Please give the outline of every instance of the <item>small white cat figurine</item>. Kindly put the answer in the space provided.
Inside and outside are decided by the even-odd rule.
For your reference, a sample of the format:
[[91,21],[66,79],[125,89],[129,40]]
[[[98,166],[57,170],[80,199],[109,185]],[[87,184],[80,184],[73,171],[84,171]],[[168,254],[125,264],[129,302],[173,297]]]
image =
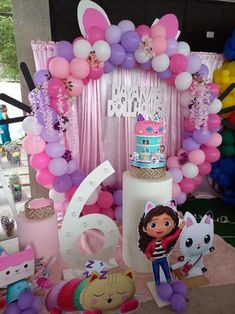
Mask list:
[[213,222],[212,213],[208,212],[201,220],[198,224],[194,216],[190,212],[186,212],[184,218],[185,226],[181,233],[179,241],[180,245],[180,250],[182,254],[179,258],[179,262],[175,264],[171,265],[172,270],[180,268],[185,277],[188,278],[202,275],[207,270],[203,263],[203,257],[208,254],[214,250],[213,244],[214,232],[214,226]]

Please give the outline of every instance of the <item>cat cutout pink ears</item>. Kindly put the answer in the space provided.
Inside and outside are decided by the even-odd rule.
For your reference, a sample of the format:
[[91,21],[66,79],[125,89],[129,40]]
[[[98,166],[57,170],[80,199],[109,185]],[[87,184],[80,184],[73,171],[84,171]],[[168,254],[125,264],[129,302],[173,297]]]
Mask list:
[[[154,208],[159,205],[156,205],[150,201],[146,201],[148,202],[146,203],[144,212],[145,216]],[[175,211],[176,212],[177,212],[176,201],[174,200],[172,200],[166,204],[158,204],[160,205],[169,207]]]

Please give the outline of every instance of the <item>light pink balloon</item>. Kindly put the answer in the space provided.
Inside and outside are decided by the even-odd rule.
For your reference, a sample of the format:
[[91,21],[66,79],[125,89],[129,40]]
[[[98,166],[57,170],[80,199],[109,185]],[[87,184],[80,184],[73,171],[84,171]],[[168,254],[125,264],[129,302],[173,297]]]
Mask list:
[[78,79],[84,79],[88,76],[90,71],[90,67],[87,61],[88,60],[86,60],[82,58],[74,58],[70,63],[69,69],[70,68],[71,75]]
[[202,150],[198,149],[194,150],[193,150],[189,152],[188,157],[189,161],[194,164],[197,165],[198,165],[202,164],[205,160],[205,154]]
[[196,186],[198,186],[202,183],[203,179],[203,176],[199,174],[200,175],[197,175],[194,179],[194,183],[195,181]]
[[198,165],[199,173],[201,175],[207,175],[211,172],[212,168],[211,163],[210,163],[206,161],[200,165]]
[[37,170],[36,177],[36,181],[40,184],[44,186],[50,186],[53,182],[55,177],[50,173],[48,169],[43,169],[38,171]]
[[69,75],[69,63],[65,58],[61,57],[56,57],[52,59],[49,64],[49,70],[53,77],[57,78],[64,79]]
[[179,184],[175,183],[174,182],[172,189],[172,196],[173,198],[177,198],[177,197],[181,192],[181,190]]
[[67,77],[67,86],[68,92],[70,96],[77,96],[81,94],[82,93],[83,87],[84,85],[82,80],[76,78],[71,75]]
[[140,36],[147,35],[149,36],[150,34],[150,27],[148,25],[142,24],[143,25],[139,25],[135,30]]
[[164,37],[165,39],[166,35],[166,30],[164,26],[157,24],[155,24],[155,25],[151,27],[150,32],[150,36],[153,38],[160,37]]
[[193,121],[188,118],[184,119],[184,128],[189,131],[192,132],[195,130],[195,126],[193,122]]
[[152,46],[153,50],[156,55],[159,55],[165,52],[167,47],[167,42],[165,38],[163,37],[157,37],[152,40]]
[[42,152],[45,148],[46,144],[44,140],[40,136],[32,134],[29,134],[23,139],[22,144],[23,149],[29,154],[38,154]]
[[175,168],[180,168],[181,166],[179,163],[178,157],[176,156],[170,156],[167,160],[167,165],[168,169]]
[[217,147],[221,145],[222,141],[222,136],[218,133],[214,132],[216,133],[212,133],[210,138],[205,144],[206,146],[213,147]]

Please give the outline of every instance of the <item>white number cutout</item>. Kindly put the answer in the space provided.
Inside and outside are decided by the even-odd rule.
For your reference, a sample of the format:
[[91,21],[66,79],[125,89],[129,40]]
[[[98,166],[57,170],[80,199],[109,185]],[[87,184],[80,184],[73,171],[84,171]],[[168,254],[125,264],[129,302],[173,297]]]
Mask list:
[[[106,179],[115,172],[109,161],[105,161],[91,172],[80,185],[75,192],[68,206],[62,225],[60,235],[60,249],[62,257],[69,267],[73,269],[82,269],[87,261],[88,260],[98,260],[107,261],[113,256],[118,244],[118,239],[119,239],[117,226],[114,221],[105,215],[99,214],[91,214],[79,217],[86,202],[97,187]],[[104,234],[104,244],[100,251],[91,255],[84,255],[84,253],[80,252],[77,243],[79,238],[82,234],[82,233],[90,229],[97,229]]]

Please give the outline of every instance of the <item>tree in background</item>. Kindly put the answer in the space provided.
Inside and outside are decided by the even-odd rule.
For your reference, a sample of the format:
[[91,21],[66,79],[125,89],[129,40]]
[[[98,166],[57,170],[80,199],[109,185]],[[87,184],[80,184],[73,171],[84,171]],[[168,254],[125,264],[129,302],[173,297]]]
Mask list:
[[19,80],[19,72],[17,63],[15,40],[13,24],[12,9],[12,5],[11,0],[1,0],[0,3],[0,80]]

